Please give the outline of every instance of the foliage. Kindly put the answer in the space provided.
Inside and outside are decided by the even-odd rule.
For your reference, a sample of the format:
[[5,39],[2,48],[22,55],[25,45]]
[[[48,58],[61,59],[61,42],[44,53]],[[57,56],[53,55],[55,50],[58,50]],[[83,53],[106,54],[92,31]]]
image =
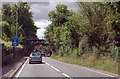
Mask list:
[[[32,14],[31,10],[30,12],[30,6],[26,3],[20,2],[16,4],[2,4],[1,12],[2,14],[2,21],[0,21],[0,28],[2,28],[2,34],[0,35],[2,38],[1,37],[2,43],[3,43],[5,47],[4,51],[4,55],[12,54],[16,57],[18,57],[19,56],[18,53],[22,53],[20,55],[20,57],[23,53],[24,52],[20,52],[13,50],[14,48],[13,46],[12,48],[12,44],[11,40],[12,36],[16,36],[17,35],[19,39],[19,43],[21,43],[16,47],[15,48],[17,51],[18,49],[22,51],[22,48],[25,47],[26,44],[25,44],[24,40],[31,39],[37,39],[36,32],[37,29],[35,25],[34,24],[32,17],[33,17]],[[15,53],[13,52],[15,51]]]
[[[58,53],[59,56],[66,56],[66,55],[70,56],[74,56],[74,57],[78,56],[85,57],[89,57],[90,54],[95,54],[98,59],[103,56],[110,57],[108,58],[113,59],[117,61],[119,52],[118,51],[118,47],[115,42],[118,42],[119,36],[119,16],[119,3],[114,3],[96,2],[87,3],[85,2],[77,2],[77,3],[79,6],[79,12],[77,13],[71,10],[68,10],[66,5],[62,4],[58,4],[56,7],[56,10],[51,11],[48,13],[50,20],[52,23],[46,28],[45,39],[47,42],[51,47],[51,49],[54,49],[54,52]],[[114,39],[118,38],[117,39],[117,41]]]
[[53,58],[60,61],[69,63],[74,64],[76,64],[82,66],[86,66],[86,67],[98,69],[110,72],[117,74],[119,74],[118,69],[118,63],[113,61],[113,60],[109,58],[104,56],[99,58],[98,60],[95,55],[90,55],[87,57],[81,57],[77,58],[79,57],[73,57],[75,58],[67,56],[66,57],[62,57],[54,55],[52,55],[52,59]]
[[[0,26],[2,29],[3,35],[3,39],[7,41],[9,40],[7,39],[12,37],[11,36],[11,29],[9,27],[11,26],[5,21],[1,22],[0,21]],[[7,37],[8,37],[9,38],[7,38]]]
[[49,15],[50,21],[52,21],[52,23],[46,28],[45,37],[46,41],[50,44],[48,45],[52,45],[50,46],[54,48],[50,48],[57,52],[59,49],[59,51],[62,57],[64,54],[68,54],[69,47],[70,48],[74,48],[78,46],[77,41],[78,43],[78,39],[76,39],[78,36],[78,34],[76,30],[74,24],[76,23],[74,22],[70,22],[72,21],[71,16],[75,16],[75,12],[71,10],[68,10],[66,5],[64,5],[60,4],[56,6],[56,10],[54,11],[50,11],[48,15]]
[[35,25],[34,24],[32,17],[32,12],[30,12],[30,7],[27,3],[19,2],[18,7],[17,5],[18,11],[18,25],[21,26],[21,31],[25,32],[24,33],[23,36],[25,36],[25,39],[37,39],[36,32],[37,29]]
[[[17,34],[20,39],[19,39],[21,44],[23,44],[23,39],[37,39],[36,32],[37,29],[35,25],[34,24],[33,20],[32,19],[32,13],[30,11],[30,6],[26,3],[20,2],[17,4],[10,4],[12,5],[8,4],[3,4],[2,7],[2,20],[1,25],[3,29],[2,28],[3,32],[3,37],[5,33],[6,36],[8,37],[6,38],[11,40],[11,37],[16,35],[16,30],[18,34]],[[19,23],[16,23],[16,19],[18,22]],[[18,16],[17,14],[18,11]],[[17,30],[16,28],[17,26]]]

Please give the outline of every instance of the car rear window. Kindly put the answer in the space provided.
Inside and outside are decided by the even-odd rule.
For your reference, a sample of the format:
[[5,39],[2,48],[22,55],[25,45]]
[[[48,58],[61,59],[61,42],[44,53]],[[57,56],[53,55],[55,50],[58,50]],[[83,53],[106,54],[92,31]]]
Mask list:
[[39,56],[41,54],[39,53],[32,53],[32,56]]
[[36,56],[36,53],[32,53],[32,56]]

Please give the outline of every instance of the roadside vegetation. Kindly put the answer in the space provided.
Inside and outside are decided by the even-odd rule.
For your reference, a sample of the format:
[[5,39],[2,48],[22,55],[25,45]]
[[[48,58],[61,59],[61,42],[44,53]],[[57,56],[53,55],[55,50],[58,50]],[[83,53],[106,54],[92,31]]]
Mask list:
[[[16,5],[17,4],[10,4],[12,5],[8,4],[2,4],[1,12],[2,16],[2,21],[0,23],[0,27],[2,28],[2,32],[1,39],[5,41],[11,41],[12,36],[16,36],[16,31],[17,31],[18,34],[17,35],[19,38],[19,43],[22,44],[23,44],[23,40],[26,39],[35,39],[37,38],[36,33],[37,28],[34,24],[32,17],[32,12],[30,10],[30,6],[26,3],[20,2]],[[17,25],[17,29],[16,29],[16,25]],[[18,16],[17,14],[18,12]],[[16,22],[17,19],[17,23]]]
[[[26,40],[33,39],[38,39],[36,35],[36,32],[37,28],[34,24],[34,22],[32,18],[32,12],[30,11],[30,7],[27,3],[19,2],[19,3],[15,4],[17,3],[10,3],[12,4],[7,3],[3,3],[1,7],[0,8],[0,13],[2,17],[2,21],[1,19],[0,24],[1,31],[0,38],[0,43],[2,43],[2,48],[3,52],[2,50],[3,63],[3,65],[5,61],[5,65],[6,64],[10,62],[6,60],[18,60],[23,56],[24,52],[27,48]],[[12,45],[12,37],[15,36],[16,36],[16,30],[17,32],[17,36],[19,39],[19,45],[14,47]],[[17,24],[16,22],[17,19]],[[17,30],[16,28],[17,26]],[[13,63],[12,61],[11,63]]]
[[[26,3],[20,2],[16,5],[17,4],[2,4],[1,11],[2,21],[0,21],[0,28],[3,28],[1,29],[2,31],[2,35],[1,33],[0,38],[1,36],[0,41],[5,44],[6,47],[12,48],[11,42],[12,40],[12,36],[16,36],[16,31],[17,31],[18,34],[17,35],[19,39],[19,44],[22,44],[18,46],[18,47],[22,47],[21,45],[26,45],[22,43],[24,43],[24,40],[31,39],[37,39],[36,32],[37,28],[34,24],[32,17],[32,12],[30,10],[30,6]],[[19,23],[16,23],[16,19],[17,21]],[[17,25],[17,29],[16,29],[16,25]],[[16,14],[17,12],[18,14],[18,15]]]
[[48,14],[49,18],[52,23],[47,26],[45,34],[45,39],[53,53],[53,58],[57,59],[62,61],[71,63],[95,68],[112,72],[118,74],[118,66],[120,51],[119,53],[120,39],[120,2],[112,2],[114,3],[106,2],[98,2],[92,3],[94,2],[87,3],[83,2],[79,2],[77,3],[79,7],[78,12],[74,12],[73,10],[69,10],[66,5],[62,4],[57,5],[55,10],[49,12]]
[[[5,41],[0,39],[0,42],[3,43],[6,48],[10,48],[11,50],[12,46],[12,42],[10,41]],[[16,47],[21,48],[22,48],[24,47],[20,44]]]
[[85,58],[86,57],[80,57],[66,56],[62,57],[57,55],[54,55],[53,53],[52,58],[60,61],[65,62],[72,64],[80,65],[81,66],[85,66],[91,68],[99,69],[100,70],[107,71],[112,73],[119,74],[118,69],[118,65],[119,67],[118,62],[116,62],[113,60],[109,58],[105,57],[103,57],[103,56],[98,59],[97,59],[95,55],[89,55],[89,56]]

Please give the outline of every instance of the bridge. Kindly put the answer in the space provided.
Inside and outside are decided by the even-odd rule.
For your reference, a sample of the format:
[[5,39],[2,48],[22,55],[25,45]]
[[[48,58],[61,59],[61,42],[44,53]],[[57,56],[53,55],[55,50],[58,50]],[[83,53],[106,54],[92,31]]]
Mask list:
[[36,39],[30,40],[32,39],[28,39],[24,41],[25,47],[24,46],[25,50],[25,55],[29,55],[31,52],[32,51],[34,50],[34,47],[39,45],[46,46],[48,44],[46,44],[44,39]]

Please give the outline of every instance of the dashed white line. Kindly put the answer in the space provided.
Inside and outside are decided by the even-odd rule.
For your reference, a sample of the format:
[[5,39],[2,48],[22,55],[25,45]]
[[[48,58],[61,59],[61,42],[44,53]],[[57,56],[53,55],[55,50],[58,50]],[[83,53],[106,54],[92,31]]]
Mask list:
[[45,64],[49,66],[51,65],[47,63],[46,63]]
[[53,66],[51,66],[52,68],[59,72],[61,71]]
[[[91,69],[85,68],[81,68],[92,72],[93,72],[104,75],[110,77],[116,77],[120,75],[114,74],[117,76],[115,76],[101,72],[100,71],[96,71]],[[62,63],[63,63],[65,62],[61,62],[56,60],[55,61]],[[72,64],[66,63],[67,65],[71,65]],[[79,66],[74,65],[73,66],[77,67]]]
[[70,78],[70,76],[66,74],[61,72],[60,70],[53,66],[47,63],[44,63],[49,66],[55,70],[60,73],[66,77]]
[[70,78],[70,76],[64,73],[61,74],[67,77]]

